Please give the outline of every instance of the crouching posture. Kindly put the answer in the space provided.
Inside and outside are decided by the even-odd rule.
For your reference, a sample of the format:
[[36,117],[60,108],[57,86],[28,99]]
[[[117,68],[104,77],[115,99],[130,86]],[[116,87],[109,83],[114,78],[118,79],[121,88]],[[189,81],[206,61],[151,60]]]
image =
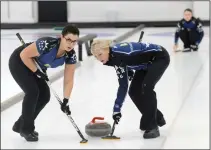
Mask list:
[[[114,67],[118,76],[119,86],[117,93],[117,97],[114,104],[113,111],[113,117],[114,121],[118,124],[122,116],[121,111],[122,106],[125,98],[128,91],[129,80],[132,80],[129,90],[129,95],[132,100],[142,115],[142,117],[140,120],[140,129],[145,131],[143,137],[148,139],[149,138],[155,138],[160,136],[158,126],[162,126],[166,124],[162,113],[157,108],[157,103],[156,92],[153,90],[156,84],[162,76],[168,66],[170,62],[170,58],[168,52],[161,46],[153,44],[143,43],[128,42],[117,44],[112,47],[110,42],[106,40],[97,40],[93,42],[91,47],[92,53],[95,57],[105,65]],[[135,69],[135,75],[133,71],[134,71]]]
[[[14,50],[9,60],[9,68],[12,76],[17,83],[23,91],[25,95],[23,99],[21,116],[19,118],[14,124],[12,129],[23,137],[28,141],[38,141],[38,137],[39,135],[37,131],[35,131],[35,120],[46,105],[50,99],[50,91],[46,81],[49,81],[46,70],[49,68],[56,68],[63,65],[65,63],[64,75],[63,94],[64,98],[61,106],[61,110],[67,114],[71,114],[68,103],[69,101],[73,86],[73,80],[76,61],[76,56],[75,52],[74,47],[79,37],[79,29],[72,25],[68,25],[64,27],[64,28],[59,38],[48,37],[44,37],[40,38],[34,42],[21,46]],[[42,71],[38,69],[35,63],[35,58],[36,61],[42,69]]]
[[174,50],[177,50],[178,46],[178,39],[180,38],[182,41],[184,45],[184,47],[183,51],[186,52],[190,52],[191,50],[196,51],[198,50],[198,47],[203,38],[204,34],[204,32],[202,28],[202,24],[200,20],[200,19],[193,17],[191,9],[186,9],[184,12],[184,17],[177,25],[177,29],[175,35],[175,41]]

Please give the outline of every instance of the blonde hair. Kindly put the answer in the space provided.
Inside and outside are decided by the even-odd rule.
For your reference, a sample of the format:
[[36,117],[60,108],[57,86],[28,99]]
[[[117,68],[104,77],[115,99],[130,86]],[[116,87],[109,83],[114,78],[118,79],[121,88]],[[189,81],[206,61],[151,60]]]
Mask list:
[[112,44],[112,40],[102,39],[97,39],[99,40],[94,40],[92,44],[91,45],[91,52],[93,55],[97,55],[98,54],[102,51],[103,51],[107,48]]

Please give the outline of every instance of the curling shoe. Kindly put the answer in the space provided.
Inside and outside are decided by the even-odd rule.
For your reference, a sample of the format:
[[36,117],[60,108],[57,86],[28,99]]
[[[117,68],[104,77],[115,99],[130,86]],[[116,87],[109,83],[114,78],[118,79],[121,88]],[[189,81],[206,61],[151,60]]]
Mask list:
[[[14,132],[20,133],[20,129],[16,123],[15,123],[12,129]],[[36,135],[34,136],[39,136],[39,133],[35,131],[34,130],[32,134]]]
[[[166,122],[163,116],[161,118],[157,119],[157,125],[160,127],[164,126],[166,123]],[[143,127],[140,123],[140,130],[145,131],[146,130],[145,127]]]
[[37,136],[32,133],[24,133],[22,132],[19,134],[27,140],[25,141],[34,142],[38,141],[38,136]]
[[158,128],[157,128],[150,130],[146,130],[143,135],[143,138],[146,139],[156,138],[160,136],[160,133]]

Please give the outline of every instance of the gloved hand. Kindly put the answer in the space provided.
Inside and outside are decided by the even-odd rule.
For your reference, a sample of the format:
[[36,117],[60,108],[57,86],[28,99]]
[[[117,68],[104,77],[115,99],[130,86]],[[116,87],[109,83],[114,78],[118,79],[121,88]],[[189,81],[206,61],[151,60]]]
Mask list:
[[71,115],[71,112],[69,108],[69,100],[65,98],[64,97],[63,102],[61,105],[61,109],[63,112],[69,114],[67,115]]
[[47,74],[42,73],[38,68],[36,71],[37,72],[34,72],[37,77],[47,81],[49,81]]
[[122,117],[121,112],[113,112],[113,120],[114,120],[116,124],[118,124],[121,118]]
[[132,80],[134,76],[134,71],[130,70],[128,70],[128,77],[129,81],[133,81]]
[[47,73],[47,69],[42,69],[42,70],[46,75]]

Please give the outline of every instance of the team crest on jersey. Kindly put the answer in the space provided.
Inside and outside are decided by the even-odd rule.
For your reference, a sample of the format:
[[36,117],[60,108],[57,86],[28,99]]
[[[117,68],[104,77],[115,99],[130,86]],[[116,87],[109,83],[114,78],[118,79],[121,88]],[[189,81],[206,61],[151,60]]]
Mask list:
[[44,64],[45,67],[50,68],[52,66],[49,64]]
[[127,43],[121,43],[120,46],[127,46],[129,44]]
[[46,41],[48,40],[43,40],[41,41],[40,41],[38,45],[40,50],[43,51],[44,51],[48,48],[48,44],[50,44]]
[[50,50],[56,46],[57,46],[58,43],[57,40],[50,40],[46,39],[48,40],[40,40],[38,44],[38,46],[41,51],[45,51],[43,52],[46,53],[50,51]]

